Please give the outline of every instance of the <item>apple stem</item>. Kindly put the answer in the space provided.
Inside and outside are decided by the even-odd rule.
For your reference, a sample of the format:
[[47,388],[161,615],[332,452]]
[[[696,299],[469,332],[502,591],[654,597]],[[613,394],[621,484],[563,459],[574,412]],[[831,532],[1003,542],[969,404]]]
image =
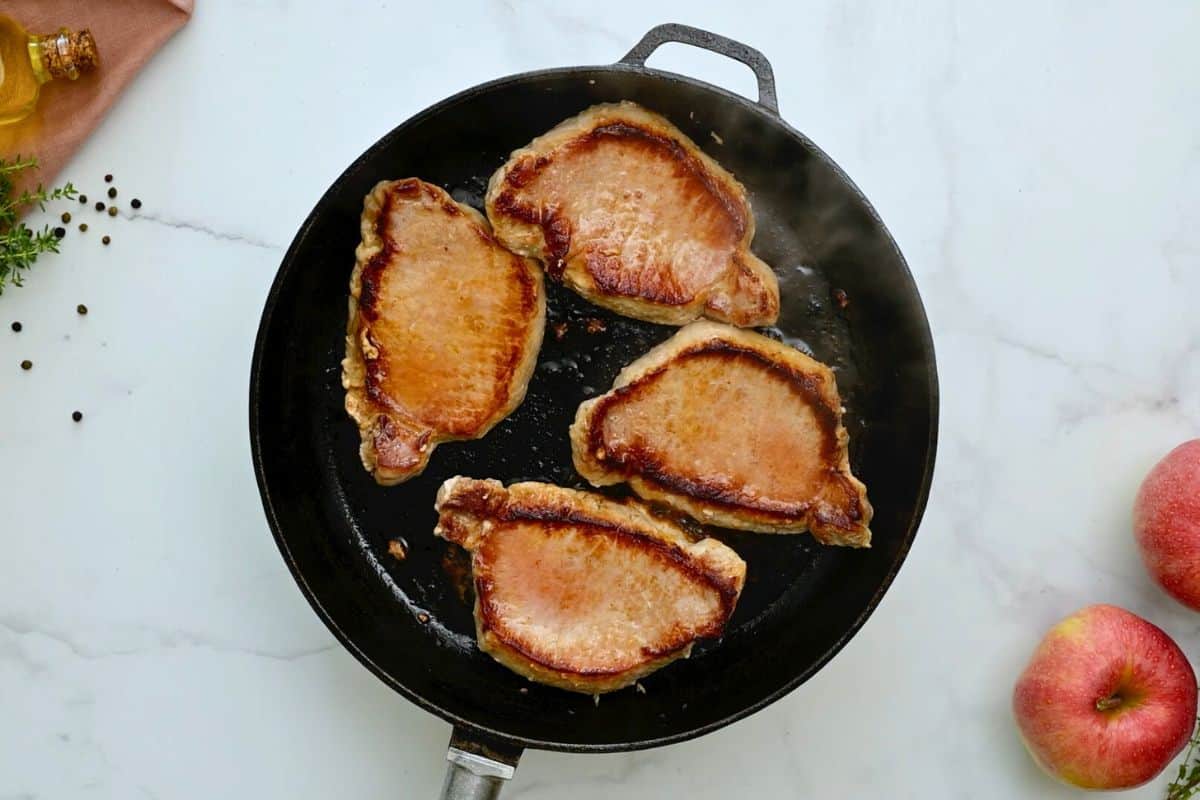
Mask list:
[[1123,702],[1123,698],[1116,694],[1103,698],[1096,702],[1096,709],[1099,711],[1107,711],[1120,706]]

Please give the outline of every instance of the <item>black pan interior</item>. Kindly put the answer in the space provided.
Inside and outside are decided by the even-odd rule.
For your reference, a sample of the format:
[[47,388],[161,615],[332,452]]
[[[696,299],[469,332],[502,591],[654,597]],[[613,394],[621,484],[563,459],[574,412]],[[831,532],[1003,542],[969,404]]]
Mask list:
[[[936,426],[936,382],[932,344],[920,299],[902,257],[873,211],[851,183],[815,146],[755,104],[697,82],[631,66],[555,70],[509,78],[465,92],[404,123],[357,160],[322,198],[287,253],[267,303],[256,349],[251,388],[251,441],[267,514],[285,558],[307,596],[331,629],[363,663],[408,698],[468,729],[519,744],[553,749],[606,750],[652,746],[695,736],[759,708],[799,684],[827,661],[863,622],[895,574],[914,536],[931,478]],[[692,657],[643,680],[645,693],[627,689],[599,700],[530,684],[477,651],[460,555],[432,535],[435,488],[452,474],[583,486],[571,466],[567,429],[579,402],[606,390],[621,367],[670,335],[673,329],[616,317],[551,286],[546,340],[524,405],[480,442],[441,445],[424,475],[394,488],[377,487],[358,462],[356,430],[344,413],[340,378],[347,290],[363,197],[376,181],[415,175],[444,186],[458,199],[480,208],[487,179],[513,149],[592,103],[631,99],[666,115],[748,186],[759,227],[753,249],[779,273],[784,309],[777,329],[768,330],[834,366],[847,410],[854,471],[867,483],[875,510],[873,549],[862,551],[818,547],[808,536],[773,536],[713,531],[748,561],[748,583],[724,641],[699,646]],[[388,541],[405,539],[409,554],[403,562],[387,554]]]

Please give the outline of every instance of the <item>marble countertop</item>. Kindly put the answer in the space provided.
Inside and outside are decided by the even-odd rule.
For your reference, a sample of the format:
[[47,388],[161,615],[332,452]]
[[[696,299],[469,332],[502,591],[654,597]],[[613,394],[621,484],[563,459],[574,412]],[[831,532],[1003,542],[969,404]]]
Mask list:
[[[80,210],[92,229],[34,268],[25,287],[0,297],[0,531],[0,798],[434,798],[441,783],[449,726],[395,696],[338,646],[298,593],[267,530],[252,473],[246,427],[247,370],[262,303],[286,245],[316,199],[347,163],[394,125],[441,98],[496,76],[543,67],[615,61],[654,23],[682,21],[753,44],[774,62],[783,116],[827,150],[869,196],[908,257],[926,302],[938,350],[942,395],[941,446],[929,510],[910,557],[876,614],[832,663],[798,691],[749,719],[695,741],[654,751],[609,756],[526,753],[507,800],[753,796],[933,798],[1075,797],[1042,776],[1023,752],[1007,709],[1013,680],[1046,627],[1088,602],[1114,602],[1152,619],[1200,662],[1200,617],[1172,604],[1144,575],[1130,535],[1130,503],[1143,473],[1172,446],[1200,432],[1200,11],[1186,3],[1065,9],[1048,3],[865,5],[828,1],[750,11],[733,3],[711,12],[694,3],[493,2],[407,9],[402,2],[325,3],[200,0],[195,18],[138,79],[62,176],[98,196],[110,171],[124,198],[141,197],[143,213],[113,220]],[[650,61],[749,94],[755,84],[745,67],[676,44]],[[1162,797],[1165,778],[1128,797]]]

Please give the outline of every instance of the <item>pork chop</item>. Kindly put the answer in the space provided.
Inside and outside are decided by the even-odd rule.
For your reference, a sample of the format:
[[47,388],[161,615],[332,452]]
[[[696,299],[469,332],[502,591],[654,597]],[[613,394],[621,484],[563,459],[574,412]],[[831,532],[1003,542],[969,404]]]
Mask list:
[[534,262],[505,250],[493,239],[489,225],[478,211],[456,202],[439,187],[411,178],[377,184],[365,200],[357,258],[350,285],[349,314],[342,379],[346,392],[345,409],[360,427],[362,463],[381,485],[397,484],[422,472],[439,441],[479,438],[520,404],[533,371],[544,329],[545,299],[541,272]]
[[505,666],[531,680],[573,691],[595,694],[617,690],[679,658],[688,656],[696,639],[720,637],[744,585],[745,564],[730,548],[713,539],[693,541],[675,524],[654,516],[637,500],[616,501],[597,494],[533,482],[517,483],[506,488],[498,481],[454,477],[443,484],[435,500],[440,519],[434,533],[470,551],[476,596],[475,615],[479,647]]
[[665,118],[630,102],[593,106],[520,149],[491,177],[485,208],[499,240],[514,252],[541,259],[548,274],[594,303],[637,319],[680,326],[703,316],[741,326],[772,325],[779,313],[779,290],[773,270],[749,251],[756,227],[744,187]]
[[696,322],[621,370],[611,391],[581,404],[570,432],[575,467],[593,486],[627,482],[640,497],[670,505],[707,524],[769,533],[796,533],[808,530],[822,543],[869,547],[871,510],[865,486],[850,473],[847,432],[842,423],[842,408],[833,371],[792,347],[757,334],[710,322]]

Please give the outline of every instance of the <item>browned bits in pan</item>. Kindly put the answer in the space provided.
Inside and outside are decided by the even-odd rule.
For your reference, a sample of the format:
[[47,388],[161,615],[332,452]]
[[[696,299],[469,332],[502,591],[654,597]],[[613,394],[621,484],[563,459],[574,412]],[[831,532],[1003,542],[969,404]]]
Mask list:
[[443,556],[441,563],[442,571],[446,576],[460,601],[466,603],[473,590],[473,581],[471,573],[470,555],[460,548],[448,548]]
[[388,553],[398,560],[403,561],[407,556],[408,550],[408,546],[405,540],[401,538],[388,541]]

